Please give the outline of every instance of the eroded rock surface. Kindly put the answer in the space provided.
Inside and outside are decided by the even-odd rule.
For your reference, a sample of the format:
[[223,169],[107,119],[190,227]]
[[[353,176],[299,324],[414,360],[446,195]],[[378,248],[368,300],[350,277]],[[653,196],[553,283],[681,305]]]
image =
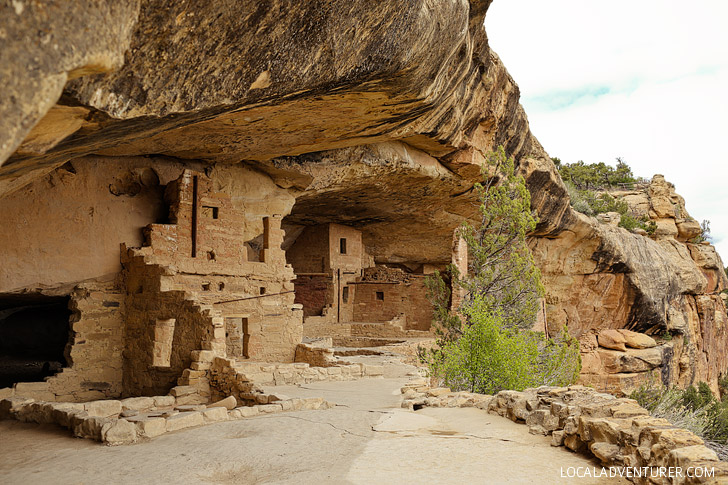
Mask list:
[[[10,91],[0,123],[0,198],[11,210],[0,217],[11,229],[0,236],[0,290],[11,297],[24,292],[64,292],[86,280],[106,280],[105,284],[86,283],[91,299],[105,308],[104,291],[124,295],[109,320],[75,321],[69,353],[80,357],[60,375],[73,381],[72,392],[51,386],[41,391],[61,395],[109,397],[122,389],[122,348],[134,345],[122,342],[128,308],[148,312],[147,288],[184,299],[185,305],[167,305],[208,315],[193,319],[211,327],[200,330],[223,355],[224,312],[204,307],[239,298],[264,298],[254,313],[264,320],[303,311],[290,302],[292,272],[277,250],[290,248],[307,227],[333,223],[357,228],[371,263],[426,273],[452,261],[454,231],[462,220],[478,213],[472,188],[488,153],[503,145],[526,179],[540,221],[530,242],[546,286],[546,328],[553,333],[565,326],[583,343],[585,381],[620,394],[653,378],[681,386],[705,379],[714,388],[728,365],[725,307],[718,293],[727,286],[722,263],[713,246],[689,242],[700,230],[684,210],[684,202],[661,176],[644,189],[619,194],[635,211],[656,221],[653,238],[619,229],[613,213],[600,221],[572,211],[564,186],[547,153],[530,132],[517,86],[489,45],[482,25],[490,0],[406,1],[219,2],[146,0],[66,5],[19,2],[4,3],[0,78]],[[187,170],[209,187],[197,212],[177,217],[192,223],[165,220],[179,202],[165,198],[164,189]],[[222,278],[213,262],[235,252],[239,265],[270,264],[273,288],[246,272],[244,284]],[[150,252],[145,285],[124,281],[117,249],[121,243]],[[597,332],[623,329],[634,330],[645,349],[628,349],[618,358],[598,346]],[[197,216],[221,220],[201,226],[216,233],[209,241],[233,241],[237,249],[204,247],[205,262],[196,261]],[[282,333],[291,345],[300,331],[300,317],[286,317]],[[95,356],[104,355],[112,338],[108,368],[92,369]],[[194,248],[183,264],[169,256],[177,250],[189,252],[190,237]],[[280,343],[269,337],[259,340],[262,355]],[[179,377],[168,369],[154,370],[170,383]],[[180,272],[190,283],[161,284]],[[155,245],[141,239],[141,228],[147,224]],[[283,236],[263,220],[282,222]],[[153,339],[142,317],[135,324]],[[283,352],[293,358],[295,345]],[[201,349],[198,341],[184,348]]]

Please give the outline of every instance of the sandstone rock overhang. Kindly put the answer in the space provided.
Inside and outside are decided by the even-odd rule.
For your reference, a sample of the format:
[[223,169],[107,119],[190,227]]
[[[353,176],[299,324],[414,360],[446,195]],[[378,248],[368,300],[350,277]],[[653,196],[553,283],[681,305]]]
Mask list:
[[[281,216],[284,251],[306,227],[338,223],[356,228],[374,263],[406,266],[442,265],[450,260],[454,228],[477,213],[472,187],[489,152],[502,145],[526,179],[539,220],[531,242],[548,291],[543,309],[554,331],[563,325],[583,340],[585,353],[591,352],[589,335],[608,328],[628,328],[653,335],[668,333],[677,337],[661,374],[664,383],[710,382],[713,387],[728,364],[726,314],[718,294],[728,283],[714,249],[688,243],[689,221],[669,216],[675,195],[658,180],[648,198],[660,229],[653,239],[577,214],[570,207],[567,191],[545,150],[531,133],[519,99],[519,88],[488,44],[483,22],[490,0],[422,0],[355,2],[343,0],[220,2],[153,0],[101,0],[62,5],[50,2],[4,4],[0,77],[8,92],[0,106],[0,196],[5,210],[0,222],[14,229],[0,236],[1,262],[0,291],[16,294],[31,289],[66,296],[75,285],[74,302],[83,310],[101,305],[111,318],[122,319],[123,307],[103,307],[104,293],[109,301],[123,300],[122,289],[109,282],[82,283],[119,273],[118,245],[142,246],[141,229],[167,212],[164,189],[188,169],[210,179],[211,193],[224,193],[243,215],[240,236],[253,254],[264,250],[264,217]],[[96,250],[90,259],[72,243],[74,229]],[[63,261],[48,263],[48,246],[60,250]],[[112,355],[117,358],[124,343],[115,332]],[[47,233],[57,228],[68,237],[56,241]],[[112,375],[118,380],[118,361]]]

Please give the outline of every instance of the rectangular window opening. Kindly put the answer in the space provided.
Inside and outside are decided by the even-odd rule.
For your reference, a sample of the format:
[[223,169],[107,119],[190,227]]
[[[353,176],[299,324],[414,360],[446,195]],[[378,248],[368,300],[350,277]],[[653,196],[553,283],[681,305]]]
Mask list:
[[349,295],[349,287],[347,286],[345,286],[342,291],[342,299],[343,303],[348,303]]
[[376,293],[376,300],[380,301],[384,301],[384,292],[378,291]]
[[340,246],[340,254],[347,254],[347,243],[346,238],[340,238],[340,242],[339,240]]
[[202,206],[202,216],[206,218],[217,219],[218,219],[219,215],[219,208],[214,206]]

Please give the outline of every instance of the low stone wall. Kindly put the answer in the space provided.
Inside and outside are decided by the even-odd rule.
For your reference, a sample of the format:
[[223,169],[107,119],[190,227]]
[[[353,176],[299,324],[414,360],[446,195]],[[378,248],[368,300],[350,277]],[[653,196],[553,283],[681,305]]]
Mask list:
[[332,367],[338,365],[333,349],[304,343],[300,343],[296,348],[294,362],[299,363],[306,363],[311,366],[320,367]]
[[270,402],[252,406],[235,407],[235,400],[228,398],[216,405],[186,404],[188,394],[176,395],[130,398],[122,400],[108,400],[83,403],[65,403],[36,401],[31,398],[12,397],[0,400],[0,419],[10,419],[41,424],[57,424],[72,431],[74,436],[99,441],[109,445],[130,444],[141,440],[154,438],[168,432],[224,421],[252,417],[259,415],[289,411],[327,409],[334,405],[321,398],[291,399],[280,396],[269,396]]
[[[401,406],[412,409],[418,409],[424,406],[441,407],[477,407],[529,426],[529,433],[552,436],[552,446],[564,446],[573,451],[592,454],[605,466],[627,468],[641,471],[641,477],[631,472],[631,480],[640,484],[663,484],[708,483],[708,478],[686,478],[684,471],[691,467],[712,469],[714,474],[709,483],[728,483],[728,463],[720,461],[715,452],[707,447],[702,439],[689,431],[675,426],[666,420],[653,417],[634,400],[597,392],[593,389],[582,386],[558,387],[544,387],[522,391],[503,391],[494,396],[489,396],[464,392],[452,392],[446,388],[432,388],[421,382],[416,382],[402,388],[404,400]],[[660,467],[681,467],[684,476],[659,476]]]
[[256,386],[293,385],[307,384],[318,381],[334,381],[351,380],[370,377],[383,377],[384,369],[382,365],[359,364],[361,363],[328,367],[313,367],[306,363],[281,363],[247,362],[216,357],[209,372],[210,378],[210,388],[222,394],[230,394],[242,401],[254,401]]

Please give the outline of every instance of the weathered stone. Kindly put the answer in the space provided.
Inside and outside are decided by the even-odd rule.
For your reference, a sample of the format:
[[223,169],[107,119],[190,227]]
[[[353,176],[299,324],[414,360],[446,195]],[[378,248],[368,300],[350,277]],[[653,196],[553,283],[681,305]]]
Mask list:
[[137,432],[140,437],[151,438],[162,435],[166,432],[166,420],[161,417],[134,417],[134,418],[127,420],[134,423],[137,429]]
[[611,444],[598,442],[590,445],[589,448],[592,453],[600,460],[603,465],[611,465],[621,458],[620,453],[620,448],[615,444]]
[[84,410],[91,416],[105,417],[118,416],[122,410],[122,402],[115,400],[98,400],[100,401],[95,401],[84,403]]
[[192,386],[176,386],[171,389],[170,392],[171,395],[177,398],[197,393],[197,389]]
[[156,405],[154,397],[137,397],[133,398],[128,398],[120,400],[123,411],[131,410],[138,411],[144,411],[149,410]]
[[210,404],[206,407],[210,408],[217,407],[222,407],[228,410],[231,410],[237,407],[237,401],[234,396],[229,396],[212,404]]
[[252,417],[256,416],[261,413],[257,406],[248,406],[246,407],[240,407],[236,408],[236,409],[242,418]]
[[154,403],[154,407],[158,408],[162,408],[171,407],[175,405],[175,397],[171,395],[165,396],[153,396]]
[[626,346],[638,349],[643,349],[655,347],[657,345],[654,339],[644,334],[624,329],[618,329],[618,331],[625,338],[625,342]]
[[217,422],[224,421],[228,420],[228,410],[224,407],[220,406],[218,407],[211,407],[202,411],[202,413],[205,423],[212,423]]
[[451,392],[451,388],[432,388],[434,389],[429,389],[426,393],[427,396],[434,397],[438,397],[447,394]]
[[[275,413],[283,411],[282,410],[282,406],[279,404],[266,404],[264,405],[259,405],[255,407],[257,407],[259,412],[263,414]],[[320,403],[319,406],[320,408]]]
[[112,418],[83,415],[84,414],[78,413],[73,416],[73,432],[76,437],[91,439],[98,441],[102,441],[102,429],[106,424],[116,420]]
[[101,441],[110,445],[116,445],[129,444],[135,442],[137,437],[137,429],[134,423],[132,423],[124,419],[106,421],[101,430]]
[[719,461],[717,454],[712,450],[703,445],[693,445],[674,449],[669,452],[668,457],[667,466],[676,467],[680,467],[686,469],[697,462],[704,461],[710,462],[715,461]]
[[207,406],[202,404],[186,404],[188,405],[183,405],[175,406],[175,410],[182,412],[198,411],[202,411],[206,409]]
[[616,330],[603,330],[598,333],[597,338],[600,346],[609,349],[619,350],[622,351],[626,351],[625,344],[626,340],[620,332]]
[[203,425],[204,421],[202,413],[198,411],[194,411],[190,412],[183,412],[166,418],[166,431],[170,432],[191,427]]

